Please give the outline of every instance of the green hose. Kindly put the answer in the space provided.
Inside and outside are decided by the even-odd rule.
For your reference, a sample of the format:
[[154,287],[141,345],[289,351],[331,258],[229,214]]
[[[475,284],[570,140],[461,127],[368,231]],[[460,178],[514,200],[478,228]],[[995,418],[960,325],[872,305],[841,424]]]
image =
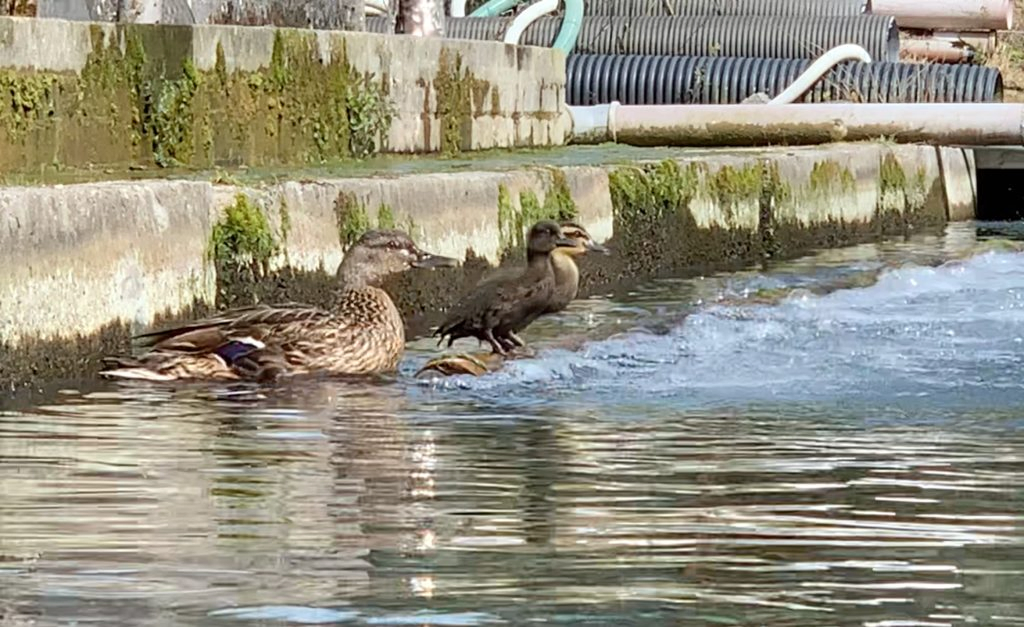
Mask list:
[[[570,54],[575,47],[582,24],[584,13],[584,0],[563,0],[565,4],[565,13],[562,25],[553,47],[562,51],[566,54]],[[490,17],[497,16],[515,7],[522,0],[490,0],[470,14],[470,17]]]
[[563,0],[565,5],[565,12],[561,28],[557,37],[553,45],[554,48],[563,51],[566,55],[570,54],[575,47],[581,29],[584,13],[584,0]]

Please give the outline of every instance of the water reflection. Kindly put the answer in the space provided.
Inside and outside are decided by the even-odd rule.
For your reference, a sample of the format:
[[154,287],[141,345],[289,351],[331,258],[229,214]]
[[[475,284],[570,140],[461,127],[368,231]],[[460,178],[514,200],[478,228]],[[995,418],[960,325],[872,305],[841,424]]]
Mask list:
[[[0,415],[0,625],[113,624],[152,625],[306,624],[461,625],[548,623],[620,625],[665,623],[806,625],[813,623],[870,625],[1023,624],[1024,590],[1024,434],[1018,388],[1002,388],[995,402],[929,403],[904,395],[917,389],[901,380],[860,395],[838,389],[813,398],[774,396],[768,382],[718,383],[736,397],[732,402],[694,403],[676,394],[654,394],[626,356],[611,360],[613,377],[506,380],[499,385],[461,388],[399,380],[375,385],[311,381],[283,388],[117,387],[64,392],[43,405]],[[863,305],[876,292],[857,292],[888,268],[937,264],[979,246],[956,229],[947,237],[837,251],[775,269],[653,284],[624,295],[578,303],[559,321],[545,321],[539,332],[550,348],[572,336],[587,356],[618,338],[646,335],[666,352],[680,335],[692,343],[692,331],[681,323],[710,306],[778,289],[834,290]],[[982,290],[968,274],[946,273],[942,281],[996,304],[1018,275],[1008,272]],[[955,367],[981,372],[992,363],[984,344],[960,345]],[[922,318],[947,316],[940,301],[908,296],[902,306]],[[984,376],[975,383],[983,388],[1024,376],[1021,360],[1001,360],[1001,378]],[[1012,340],[1015,308],[1002,310],[1008,324],[991,325],[994,340]],[[818,365],[773,365],[776,382]],[[741,344],[737,359],[766,360],[760,344]],[[903,349],[863,337],[880,360]],[[950,365],[941,361],[924,362],[919,377],[937,376]],[[413,370],[428,351],[413,351],[404,369]],[[904,324],[879,314],[873,325]],[[780,306],[765,306],[785,325]],[[922,350],[938,340],[924,333]]]

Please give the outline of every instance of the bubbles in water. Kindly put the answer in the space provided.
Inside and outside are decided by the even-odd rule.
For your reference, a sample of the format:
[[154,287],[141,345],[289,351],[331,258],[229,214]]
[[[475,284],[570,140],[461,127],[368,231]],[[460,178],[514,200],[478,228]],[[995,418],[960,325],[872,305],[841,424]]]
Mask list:
[[[500,371],[480,378],[460,377],[450,384],[473,391],[505,395],[515,388],[543,388],[564,393],[585,392],[595,400],[621,402],[649,395],[671,397],[683,405],[785,400],[793,401],[856,400],[884,404],[908,398],[931,399],[936,403],[962,402],[975,404],[992,400],[993,389],[1008,388],[1016,395],[1023,370],[1017,352],[1020,325],[1024,322],[1024,254],[991,252],[934,267],[906,265],[882,271],[875,283],[816,295],[809,286],[795,288],[772,304],[729,301],[702,307],[662,334],[633,331],[585,344],[578,350],[544,349],[535,358],[511,361]],[[729,286],[736,294],[785,286],[782,278],[760,275],[743,287]]]

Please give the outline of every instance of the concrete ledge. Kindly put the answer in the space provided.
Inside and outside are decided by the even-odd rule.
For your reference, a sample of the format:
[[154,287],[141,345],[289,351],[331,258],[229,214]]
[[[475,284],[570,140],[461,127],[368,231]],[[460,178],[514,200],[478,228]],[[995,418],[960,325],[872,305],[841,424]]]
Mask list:
[[0,171],[37,171],[41,168],[141,165],[294,164],[316,163],[376,152],[453,152],[501,147],[563,145],[571,124],[564,110],[565,55],[552,49],[519,47],[496,43],[268,27],[218,26],[120,25],[35,18],[1,17],[0,22],[0,82],[13,96],[0,103]]
[[[142,330],[159,318],[188,316],[212,307],[264,298],[326,302],[334,285],[333,274],[349,239],[366,227],[393,224],[407,228],[429,250],[470,260],[463,269],[405,276],[388,285],[415,332],[474,283],[484,269],[508,257],[519,259],[522,230],[536,219],[550,215],[575,215],[599,240],[610,243],[616,253],[608,259],[587,258],[583,270],[583,293],[654,275],[741,265],[797,255],[819,246],[836,246],[940,226],[948,220],[948,199],[971,188],[967,168],[942,168],[942,150],[930,147],[870,144],[841,144],[823,147],[718,152],[624,165],[601,164],[387,177],[325,179],[246,186],[187,181],[110,182],[40,188],[0,187],[0,266],[10,270],[0,275],[0,383],[11,387],[39,377],[87,375],[99,351],[125,350],[127,333]],[[215,224],[223,226],[226,207],[260,216],[274,249],[246,248],[211,257]],[[79,356],[50,368],[38,367],[42,356],[57,350]],[[242,267],[250,276],[226,271]]]

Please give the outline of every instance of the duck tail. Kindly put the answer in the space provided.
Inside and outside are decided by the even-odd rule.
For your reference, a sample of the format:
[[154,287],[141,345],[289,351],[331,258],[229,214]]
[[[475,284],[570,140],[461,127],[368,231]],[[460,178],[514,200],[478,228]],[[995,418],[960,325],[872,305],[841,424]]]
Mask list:
[[150,369],[137,359],[126,357],[106,357],[102,359],[103,368],[98,376],[108,379],[135,380],[142,380],[164,382],[174,380],[173,376]]

